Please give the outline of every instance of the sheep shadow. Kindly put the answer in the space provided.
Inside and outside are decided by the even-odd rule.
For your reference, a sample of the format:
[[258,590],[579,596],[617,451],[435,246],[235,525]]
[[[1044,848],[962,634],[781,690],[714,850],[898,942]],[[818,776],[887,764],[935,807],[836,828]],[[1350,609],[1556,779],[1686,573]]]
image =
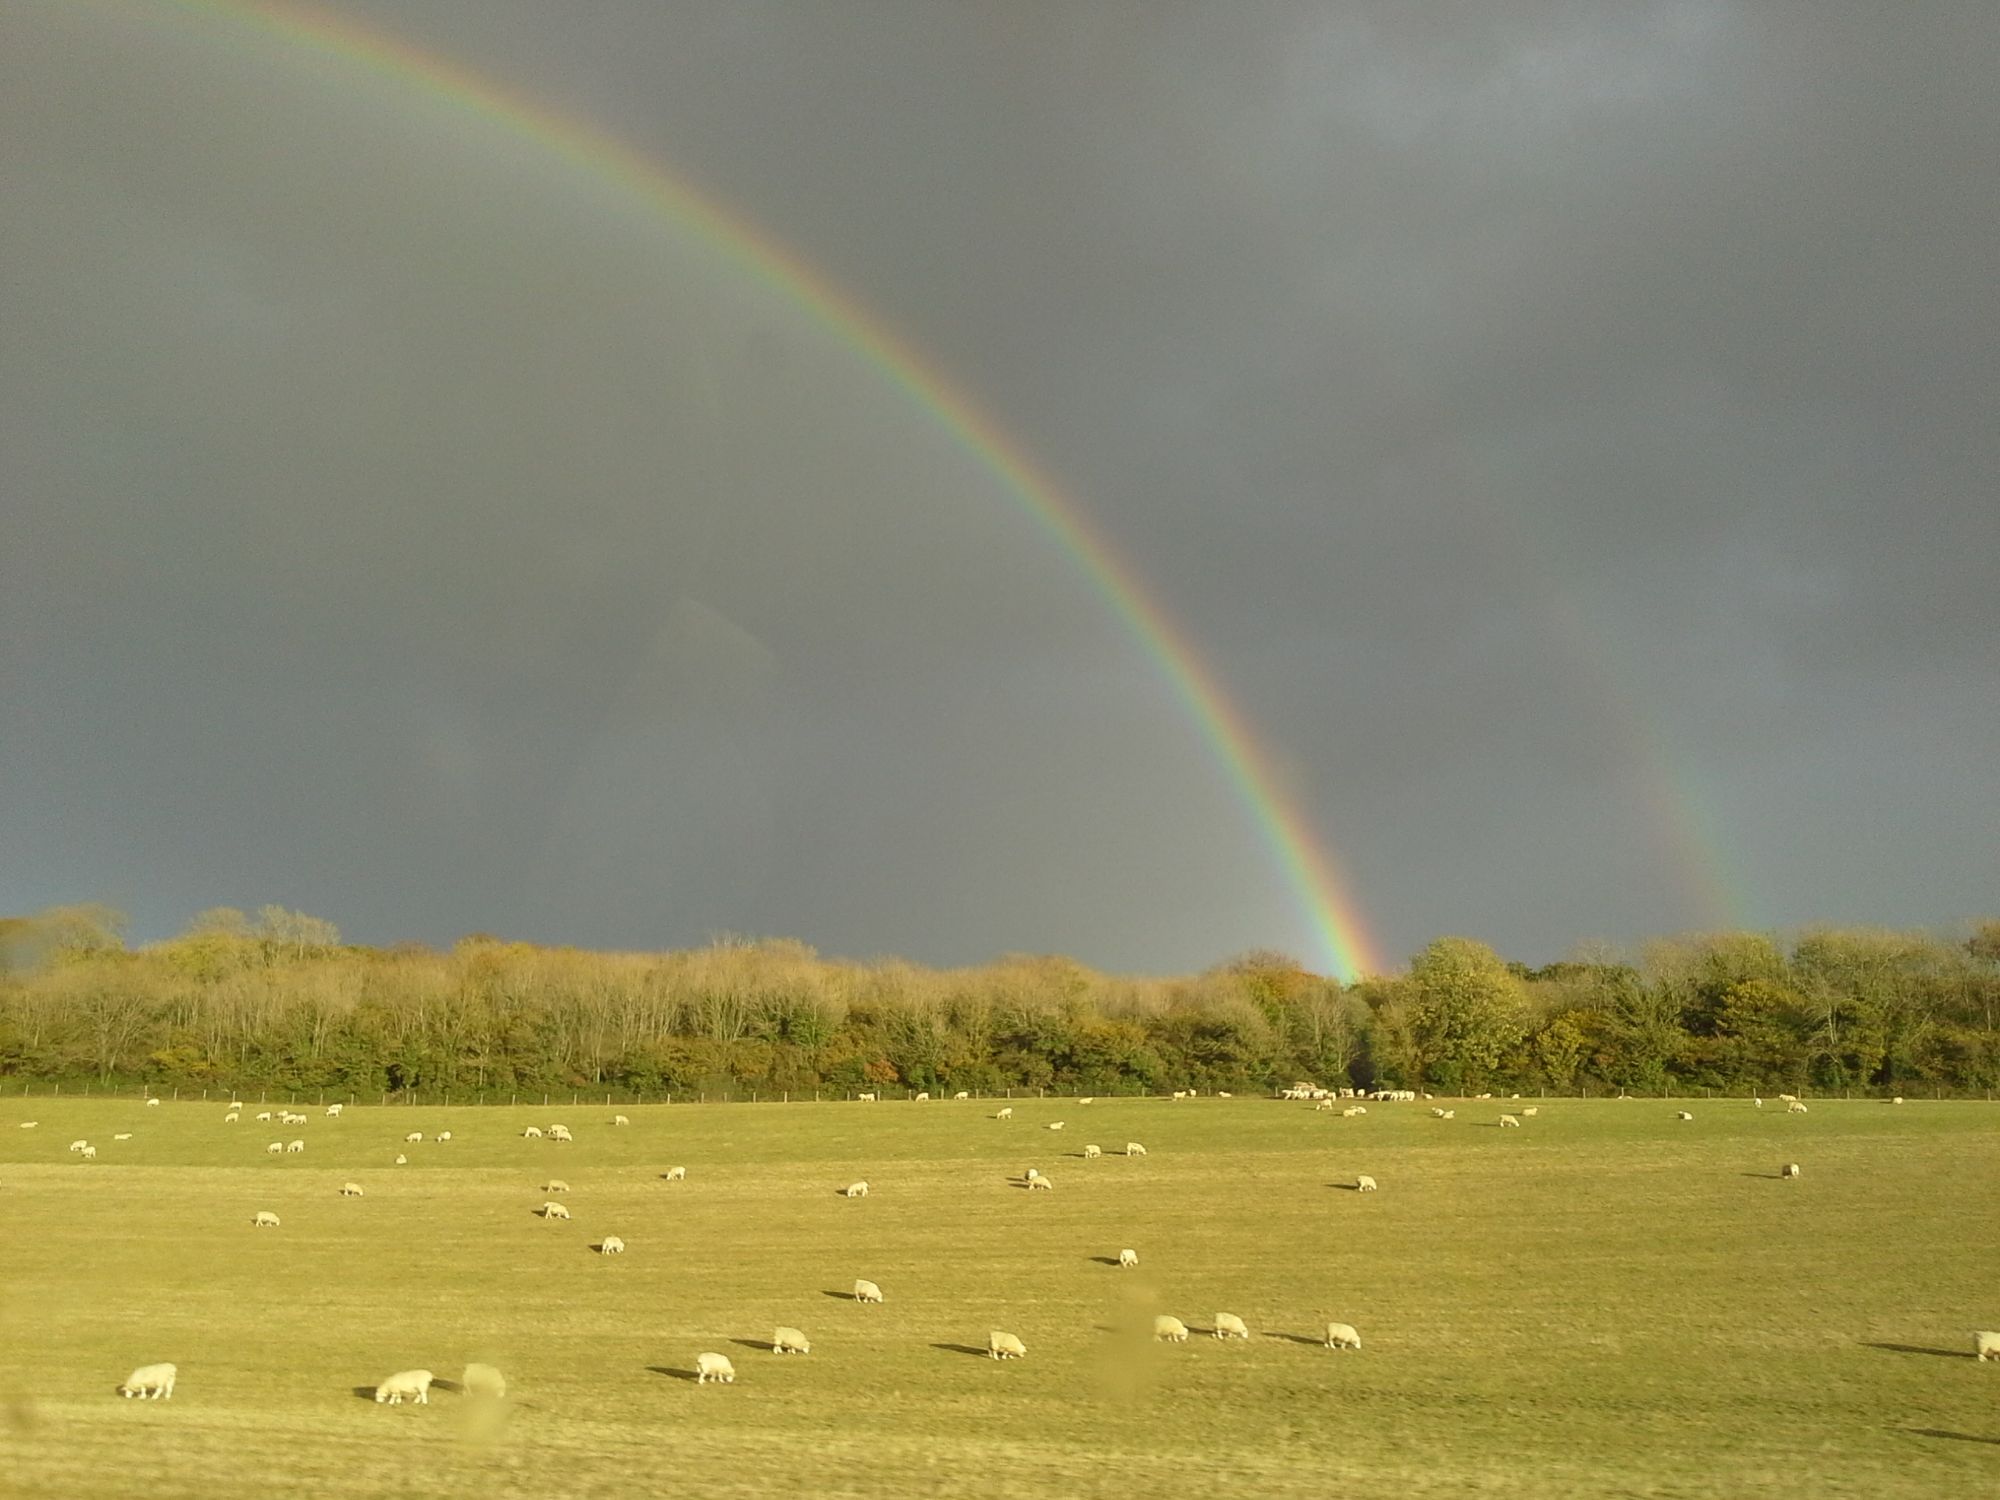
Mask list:
[[1977,1355],[1973,1351],[1911,1345],[1900,1343],[1863,1341],[1864,1347],[1893,1352],[1951,1358],[1976,1359]]
[[844,1301],[856,1302],[860,1300],[853,1291],[833,1290],[823,1290],[822,1295],[826,1297]]
[[1903,1430],[1914,1435],[1932,1438],[1962,1441],[1980,1444],[2000,1446],[2000,1437],[1975,1435],[1934,1428],[1907,1428]]
[[1010,1179],[1008,1181],[1008,1185],[1012,1188],[1025,1191],[1031,1189],[1031,1183],[1026,1179]]
[[655,1365],[646,1367],[648,1371],[665,1377],[698,1384],[698,1372],[694,1370]]
[[777,1347],[773,1341],[736,1338],[729,1341],[739,1346],[761,1352],[775,1352]]
[[1357,1182],[1335,1182],[1327,1185],[1330,1189],[1354,1192],[1363,1191]]
[[1117,1256],[1097,1255],[1088,1257],[1090,1262],[1100,1265],[1114,1268],[1120,1266],[1121,1262]]
[[1268,1331],[1263,1334],[1264,1338],[1291,1342],[1297,1344],[1315,1347],[1323,1347],[1326,1341],[1324,1336],[1310,1336],[1278,1331]]
[[988,1357],[989,1351],[984,1348],[952,1342],[932,1343],[931,1348],[941,1351],[983,1358]]
[[372,1384],[368,1385],[358,1385],[351,1388],[351,1394],[356,1398],[374,1402],[378,1387]]
[[443,1378],[434,1377],[431,1383],[431,1389],[461,1395],[465,1393],[465,1388],[461,1382]]
[[1777,1172],[1746,1171],[1738,1174],[1745,1178],[1763,1180],[1786,1180],[1783,1173]]

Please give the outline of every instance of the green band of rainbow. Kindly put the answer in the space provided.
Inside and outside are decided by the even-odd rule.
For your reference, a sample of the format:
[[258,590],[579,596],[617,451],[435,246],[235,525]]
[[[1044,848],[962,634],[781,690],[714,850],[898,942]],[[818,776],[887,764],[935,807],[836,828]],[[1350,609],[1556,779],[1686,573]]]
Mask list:
[[1281,784],[1248,723],[1198,654],[1100,532],[1020,447],[917,350],[851,297],[762,231],[626,144],[398,38],[304,5],[243,0],[172,0],[172,9],[199,22],[252,29],[396,79],[538,144],[568,162],[632,192],[677,226],[701,237],[747,273],[778,292],[869,363],[999,482],[1094,585],[1198,728],[1245,808],[1324,950],[1317,958],[1348,981],[1382,967],[1340,867]]

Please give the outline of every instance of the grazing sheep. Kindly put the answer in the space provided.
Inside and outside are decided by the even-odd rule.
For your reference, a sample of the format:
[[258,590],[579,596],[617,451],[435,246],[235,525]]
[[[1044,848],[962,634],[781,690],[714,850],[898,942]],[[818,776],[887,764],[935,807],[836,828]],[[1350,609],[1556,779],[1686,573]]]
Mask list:
[[1761,1096],[1753,1095],[1753,1106],[1760,1110],[1763,1106],[1763,1101]]
[[1233,1098],[1233,1094],[1228,1091],[1218,1091],[1217,1097],[1226,1099]]
[[1344,1108],[1340,1112],[1343,1117],[1353,1117],[1366,1114],[1365,1106],[1355,1105]]
[[842,1190],[843,1196],[851,1199],[868,1197],[869,1184],[863,1179],[850,1184]]
[[1186,1091],[1174,1091],[1171,1095],[1171,1100],[1178,1101],[1185,1099],[1187,1095]]
[[960,1090],[953,1095],[953,1100],[967,1100],[971,1097],[969,1091]]
[[853,1291],[854,1300],[858,1303],[883,1303],[885,1299],[879,1286],[871,1280],[857,1279],[854,1284]]
[[629,1118],[623,1114],[619,1114],[614,1116],[612,1123],[615,1126],[629,1126],[631,1122]]
[[1788,1093],[1782,1093],[1778,1095],[1779,1101],[1788,1103],[1796,1101],[1798,1096]]
[[301,1139],[295,1139],[287,1143],[286,1150],[287,1154],[301,1154],[305,1149],[305,1141]]
[[1690,1111],[1676,1111],[1676,1119],[1682,1121],[1691,1121],[1694,1117]]
[[23,1129],[30,1129],[37,1128],[39,1121],[26,1121],[19,1123],[18,1128]]
[[1093,1096],[1079,1098],[1078,1103],[1083,1106],[1087,1106],[1094,1105],[1095,1100]]
[[1061,1121],[1057,1121],[1046,1124],[1045,1129],[1052,1131],[1059,1131],[1065,1128],[1065,1122]]
[[878,1102],[878,1094],[872,1091],[859,1093],[856,1098],[858,1102]]
[[505,1399],[507,1390],[505,1378],[497,1368],[489,1364],[469,1363],[463,1369],[460,1384],[464,1395],[475,1398]]
[[1177,1317],[1162,1314],[1153,1318],[1154,1339],[1182,1343],[1188,1340],[1189,1332],[1185,1324]]
[[269,1122],[272,1118],[272,1112],[267,1110],[254,1115],[254,1119],[259,1122]]
[[558,1141],[571,1141],[573,1138],[570,1131],[566,1125],[555,1124],[548,1127],[547,1138]]
[[1006,1358],[1023,1358],[1026,1352],[1025,1344],[1014,1334],[997,1330],[989,1332],[988,1357],[995,1360]]
[[530,1126],[525,1128],[522,1133],[524,1138],[535,1139],[543,1138],[543,1131],[538,1127]]
[[1520,1111],[1521,1115],[1525,1117],[1534,1117],[1538,1115],[1538,1106],[1529,1106]]
[[406,1134],[404,1138],[405,1143],[421,1143],[424,1139],[424,1134],[420,1131],[413,1131]]
[[171,1398],[177,1376],[177,1366],[172,1363],[157,1363],[135,1369],[118,1388],[120,1395],[128,1399],[138,1397],[150,1399]]
[[1804,1102],[1795,1100],[1787,1106],[1787,1113],[1798,1113],[1802,1114],[1808,1112],[1808,1107]]
[[810,1354],[810,1344],[805,1334],[797,1328],[786,1326],[780,1326],[775,1329],[772,1339],[772,1352],[780,1354],[795,1352],[803,1354]]
[[1040,1190],[1045,1191],[1052,1191],[1052,1181],[1045,1176],[1039,1175],[1028,1180],[1026,1185],[1030,1191]]
[[67,1149],[73,1153],[82,1151],[90,1144],[86,1139],[78,1139],[71,1142]]
[[235,1110],[242,1110],[245,1106],[242,1100],[232,1100],[227,1106],[228,1109]]
[[1120,1250],[1118,1257],[1119,1268],[1136,1268],[1139,1263],[1139,1259],[1135,1250],[1128,1248]]
[[280,1218],[276,1213],[269,1211],[257,1211],[253,1218],[253,1227],[280,1227]]
[[1041,1175],[1038,1169],[1031,1166],[1025,1170],[1023,1174],[1024,1180],[1031,1180],[1036,1178]]
[[338,1118],[344,1110],[344,1104],[336,1103],[325,1106],[324,1115],[329,1118]]
[[1337,1107],[1335,1101],[1330,1098],[1323,1098],[1313,1103],[1313,1112],[1332,1111]]
[[1233,1337],[1247,1340],[1250,1336],[1246,1325],[1238,1315],[1219,1311],[1214,1318],[1213,1337],[1219,1340]]
[[1798,1179],[1801,1175],[1801,1169],[1798,1163],[1788,1163],[1781,1168],[1780,1176],[1784,1179]]
[[423,1368],[395,1373],[379,1384],[374,1395],[377,1404],[401,1404],[407,1398],[418,1404],[428,1404],[428,1391],[434,1379],[432,1372]]
[[365,1196],[361,1186],[351,1181],[343,1184],[340,1190],[340,1195],[356,1197]]
[[1432,1115],[1437,1118],[1442,1118],[1445,1114],[1444,1108],[1434,1106],[1431,1111]]
[[1142,1144],[1128,1141],[1125,1146],[1124,1154],[1129,1157],[1143,1157],[1147,1155],[1147,1150]]
[[1521,1128],[1521,1119],[1511,1114],[1504,1114],[1499,1117],[1500,1128]]
[[713,1379],[722,1383],[733,1383],[736,1377],[732,1362],[725,1355],[711,1352],[699,1353],[696,1360],[697,1384],[703,1384]]
[[160,1099],[153,1097],[149,1097],[145,1102],[148,1107],[158,1107],[161,1103]]
[[1455,1109],[1443,1109],[1441,1117],[1446,1120],[1451,1120],[1455,1119]]
[[570,1191],[570,1185],[563,1179],[551,1179],[543,1185],[542,1190],[546,1193],[565,1193]]
[[1356,1191],[1361,1192],[1378,1191],[1378,1184],[1372,1176],[1363,1174],[1357,1176],[1356,1185]]
[[95,1160],[98,1154],[98,1149],[92,1145],[86,1145],[80,1153],[83,1160]]
[[1086,1159],[1096,1159],[1102,1157],[1102,1151],[1100,1147],[1094,1144],[1087,1144],[1083,1149],[1082,1156]]
[[237,1123],[240,1119],[240,1112],[232,1111],[225,1114],[225,1123]]
[[1975,1331],[1974,1336],[1976,1358],[1982,1362],[1991,1359],[2000,1358],[2000,1332],[1990,1331]]
[[670,1167],[663,1175],[664,1180],[675,1181],[685,1181],[688,1169],[683,1165]]
[[434,1139],[438,1142],[450,1142],[453,1138],[452,1132],[448,1130],[444,1130],[437,1133]]
[[929,1102],[931,1095],[927,1092],[919,1092],[913,1096],[913,1102]]
[[408,1160],[406,1155],[399,1153],[395,1159],[394,1164],[398,1166],[407,1164]]
[[1360,1349],[1361,1341],[1357,1331],[1349,1324],[1337,1322],[1329,1322],[1326,1331],[1326,1346],[1335,1349]]
[[268,1154],[282,1154],[285,1148],[283,1142],[273,1141],[268,1144],[266,1149]]
[[541,1216],[548,1220],[570,1220],[571,1214],[565,1205],[552,1201],[546,1201],[540,1210]]
[[126,1132],[122,1133],[116,1133],[113,1138],[114,1142],[121,1142],[130,1140],[132,1137],[132,1132]]
[[1011,1106],[1000,1108],[996,1113],[995,1119],[1011,1119],[1013,1116],[1013,1110]]
[[607,1255],[622,1254],[625,1249],[624,1243],[620,1237],[613,1235],[605,1235],[598,1246],[598,1254]]
[[1903,1096],[1894,1096],[1890,1102],[1894,1105],[1902,1105],[1905,1101]]

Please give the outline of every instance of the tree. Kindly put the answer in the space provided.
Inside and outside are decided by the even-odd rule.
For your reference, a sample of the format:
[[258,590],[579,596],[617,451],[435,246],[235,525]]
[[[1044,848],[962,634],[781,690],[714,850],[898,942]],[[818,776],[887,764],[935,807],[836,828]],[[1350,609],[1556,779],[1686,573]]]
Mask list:
[[1448,937],[1435,940],[1413,959],[1409,979],[1412,998],[1411,1031],[1426,1078],[1450,1087],[1481,1081],[1526,1034],[1525,992],[1522,980],[1486,945],[1470,939]]

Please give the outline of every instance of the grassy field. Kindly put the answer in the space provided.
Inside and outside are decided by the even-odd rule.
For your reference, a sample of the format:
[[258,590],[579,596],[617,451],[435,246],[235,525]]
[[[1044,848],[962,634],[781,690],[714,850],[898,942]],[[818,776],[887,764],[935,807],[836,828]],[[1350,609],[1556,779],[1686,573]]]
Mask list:
[[[1495,1128],[1501,1103],[1462,1103],[1449,1123],[1417,1104],[1377,1105],[1355,1120],[1265,1100],[1023,1101],[1005,1122],[986,1103],[650,1106],[616,1129],[604,1108],[357,1109],[295,1128],[223,1123],[219,1105],[17,1099],[0,1102],[4,1325],[0,1330],[0,1491],[42,1496],[409,1495],[1126,1495],[1137,1491],[1688,1497],[1799,1491],[1821,1497],[1993,1493],[2000,1480],[2000,1370],[1972,1359],[1970,1329],[2000,1325],[2000,1105],[1815,1101],[1805,1117],[1735,1101],[1695,1101],[1687,1124],[1661,1101],[1552,1101],[1520,1132]],[[469,1359],[497,1362],[514,1388],[501,1412],[441,1390],[427,1407],[377,1407],[372,1384],[413,1365],[453,1378]],[[163,1359],[182,1372],[172,1401],[120,1401],[113,1388],[134,1366]],[[1160,1347],[1127,1331],[1147,1297],[1197,1330],[1189,1344]],[[690,1370],[704,1349],[734,1358],[735,1386],[696,1386]],[[569,1180],[570,1224],[535,1218],[549,1175]],[[775,1357],[763,1345],[779,1322],[812,1336],[809,1357]],[[982,1354],[990,1328],[1019,1333],[1029,1357],[995,1364]],[[1329,1317],[1357,1325],[1364,1349],[1338,1354],[1318,1344]],[[1249,1344],[1201,1337],[1218,1309],[1249,1321]],[[845,1295],[857,1275],[882,1283],[886,1306],[858,1306]],[[574,1145],[522,1139],[524,1124],[569,1123]],[[1051,1194],[1019,1186],[1031,1164],[1055,1180]],[[627,1241],[622,1258],[591,1253],[604,1232]],[[1129,1245],[1143,1257],[1138,1272],[1103,1263]],[[303,1155],[267,1157],[266,1142],[296,1137]],[[79,1136],[101,1148],[88,1164],[64,1149]],[[858,1176],[873,1184],[864,1202],[835,1191]],[[1375,1195],[1345,1188],[1362,1171],[1381,1181]],[[260,1208],[282,1215],[280,1230],[250,1227]],[[457,1139],[403,1146],[408,1129]]]

